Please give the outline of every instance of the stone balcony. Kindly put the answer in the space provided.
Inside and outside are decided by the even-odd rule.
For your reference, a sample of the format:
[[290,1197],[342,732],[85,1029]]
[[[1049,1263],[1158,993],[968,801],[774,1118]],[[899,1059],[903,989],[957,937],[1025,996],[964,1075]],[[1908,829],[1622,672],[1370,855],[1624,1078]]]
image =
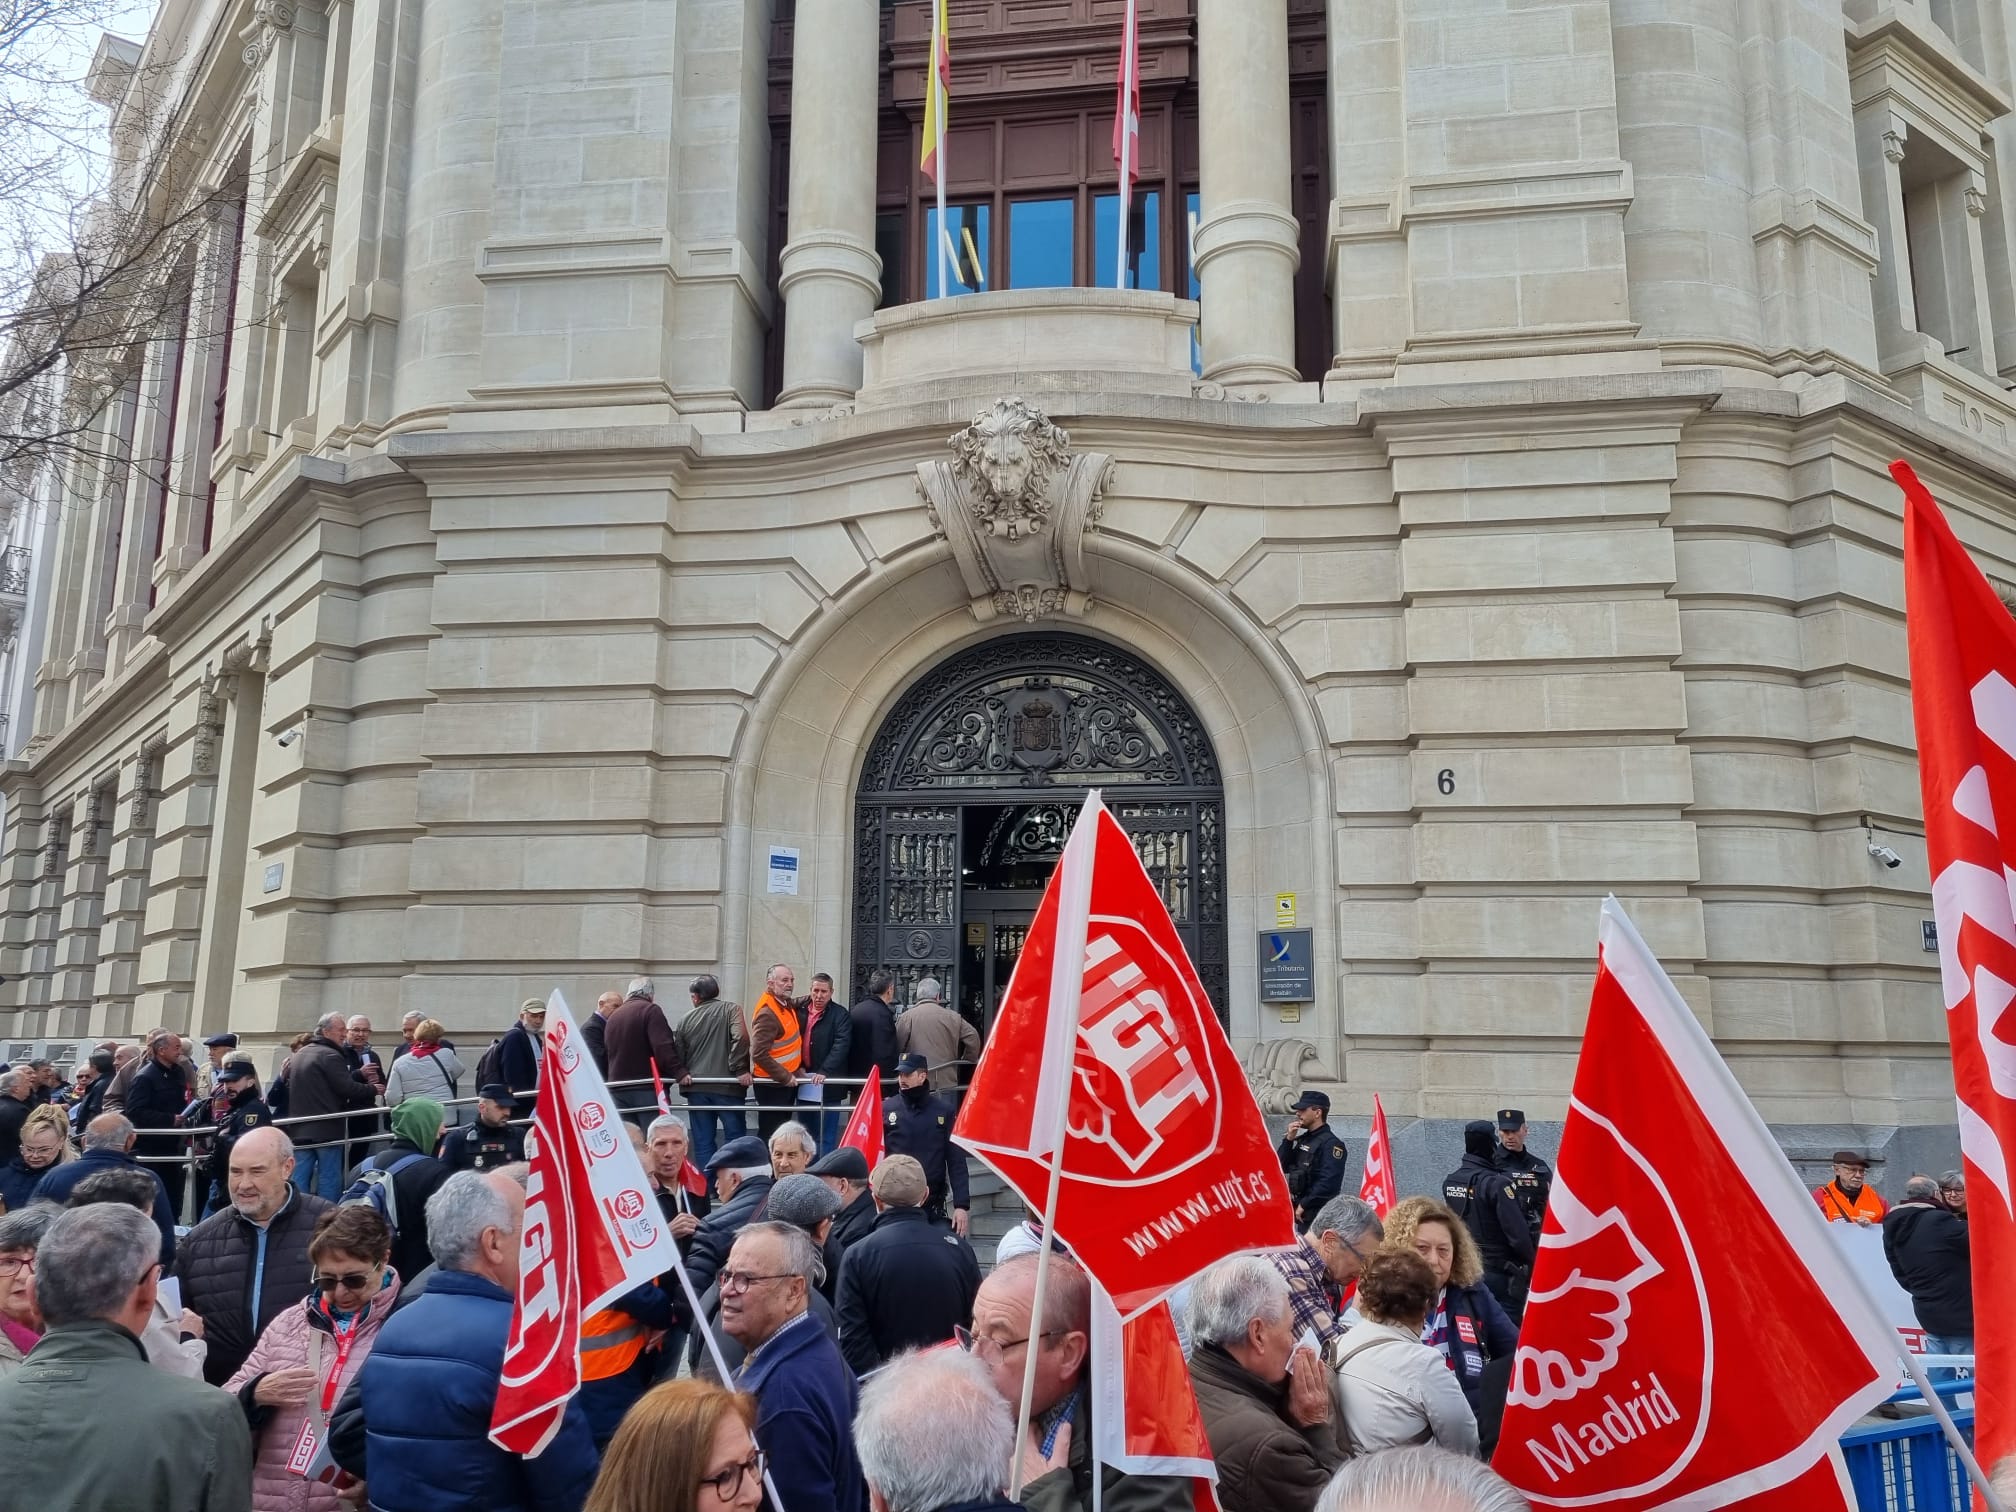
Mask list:
[[857,409],[881,408],[941,398],[986,397],[1024,390],[1075,392],[1122,391],[1189,398],[1197,381],[1192,369],[1192,342],[1199,315],[1199,304],[1163,292],[1076,288],[992,291],[882,309],[855,329],[866,359]]

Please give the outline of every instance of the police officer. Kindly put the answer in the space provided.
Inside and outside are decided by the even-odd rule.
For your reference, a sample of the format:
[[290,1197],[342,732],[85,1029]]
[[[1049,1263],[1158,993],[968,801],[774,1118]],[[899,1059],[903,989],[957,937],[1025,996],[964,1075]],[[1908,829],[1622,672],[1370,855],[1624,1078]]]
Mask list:
[[1277,1150],[1295,1212],[1296,1231],[1301,1233],[1324,1203],[1341,1193],[1349,1155],[1343,1140],[1328,1128],[1329,1098],[1319,1091],[1304,1091],[1291,1110],[1293,1118],[1289,1134],[1280,1143]]
[[1498,1169],[1511,1179],[1514,1196],[1525,1216],[1536,1247],[1540,1238],[1553,1177],[1551,1165],[1526,1149],[1527,1129],[1524,1112],[1518,1109],[1499,1109],[1495,1115],[1499,1146],[1494,1157]]
[[924,1054],[913,1052],[901,1055],[896,1062],[899,1096],[893,1105],[884,1106],[884,1154],[906,1154],[919,1161],[929,1186],[924,1210],[932,1223],[947,1223],[946,1201],[951,1200],[950,1226],[957,1235],[967,1236],[970,1204],[965,1153],[950,1141],[956,1110],[949,1098],[933,1094],[929,1085],[929,1061]]
[[228,1168],[230,1153],[237,1140],[253,1129],[271,1124],[273,1115],[261,1095],[260,1077],[250,1059],[234,1058],[225,1061],[216,1071],[215,1078],[219,1092],[229,1094],[217,1122],[209,1170],[211,1188],[204,1215],[220,1210],[228,1201]]
[[495,1082],[479,1087],[476,1122],[451,1132],[443,1142],[442,1158],[451,1170],[485,1172],[524,1160],[524,1130],[509,1123],[516,1105],[510,1086]]
[[1481,1250],[1485,1285],[1515,1323],[1521,1318],[1537,1242],[1515,1197],[1511,1177],[1495,1168],[1497,1145],[1493,1124],[1479,1119],[1465,1126],[1465,1153],[1459,1168],[1444,1179],[1444,1202],[1461,1217]]

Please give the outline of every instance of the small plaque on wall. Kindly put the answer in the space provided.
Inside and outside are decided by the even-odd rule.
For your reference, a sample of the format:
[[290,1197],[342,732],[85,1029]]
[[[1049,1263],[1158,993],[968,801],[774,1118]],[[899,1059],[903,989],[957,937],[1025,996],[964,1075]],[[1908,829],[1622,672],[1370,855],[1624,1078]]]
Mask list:
[[1314,968],[1312,931],[1307,928],[1265,930],[1258,935],[1259,999],[1264,1002],[1307,1002],[1313,1000]]

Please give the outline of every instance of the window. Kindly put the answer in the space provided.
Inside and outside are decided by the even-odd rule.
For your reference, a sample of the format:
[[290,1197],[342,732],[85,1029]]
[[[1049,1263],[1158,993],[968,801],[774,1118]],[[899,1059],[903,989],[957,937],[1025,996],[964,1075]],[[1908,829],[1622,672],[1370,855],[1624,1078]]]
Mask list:
[[1120,199],[1118,194],[1101,194],[1094,199],[1094,281],[1098,286],[1156,290],[1163,288],[1162,257],[1161,192],[1152,189],[1144,191],[1137,186],[1131,202],[1128,220],[1127,259],[1123,282],[1114,282],[1120,276],[1118,230]]
[[1072,198],[1011,201],[1008,218],[1009,286],[1014,288],[1067,287],[1074,283],[1076,201]]
[[991,263],[991,216],[988,204],[948,206],[945,226],[941,228],[937,208],[931,207],[926,214],[924,273],[932,293],[965,294],[987,290]]

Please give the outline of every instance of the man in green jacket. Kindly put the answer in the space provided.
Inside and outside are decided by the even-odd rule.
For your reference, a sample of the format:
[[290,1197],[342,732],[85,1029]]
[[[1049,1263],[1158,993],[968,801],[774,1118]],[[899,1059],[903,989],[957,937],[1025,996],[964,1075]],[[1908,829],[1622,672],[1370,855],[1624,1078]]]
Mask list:
[[[51,1226],[37,1250],[38,1299],[48,1329],[24,1365],[0,1381],[0,1452],[9,1504],[77,1512],[241,1512],[251,1504],[252,1446],[243,1411],[235,1397],[201,1382],[174,1376],[150,1366],[140,1339],[155,1306],[159,1274],[159,1235],[148,1215],[119,1203],[68,1210]],[[108,1424],[117,1435],[118,1452],[107,1452]]]

